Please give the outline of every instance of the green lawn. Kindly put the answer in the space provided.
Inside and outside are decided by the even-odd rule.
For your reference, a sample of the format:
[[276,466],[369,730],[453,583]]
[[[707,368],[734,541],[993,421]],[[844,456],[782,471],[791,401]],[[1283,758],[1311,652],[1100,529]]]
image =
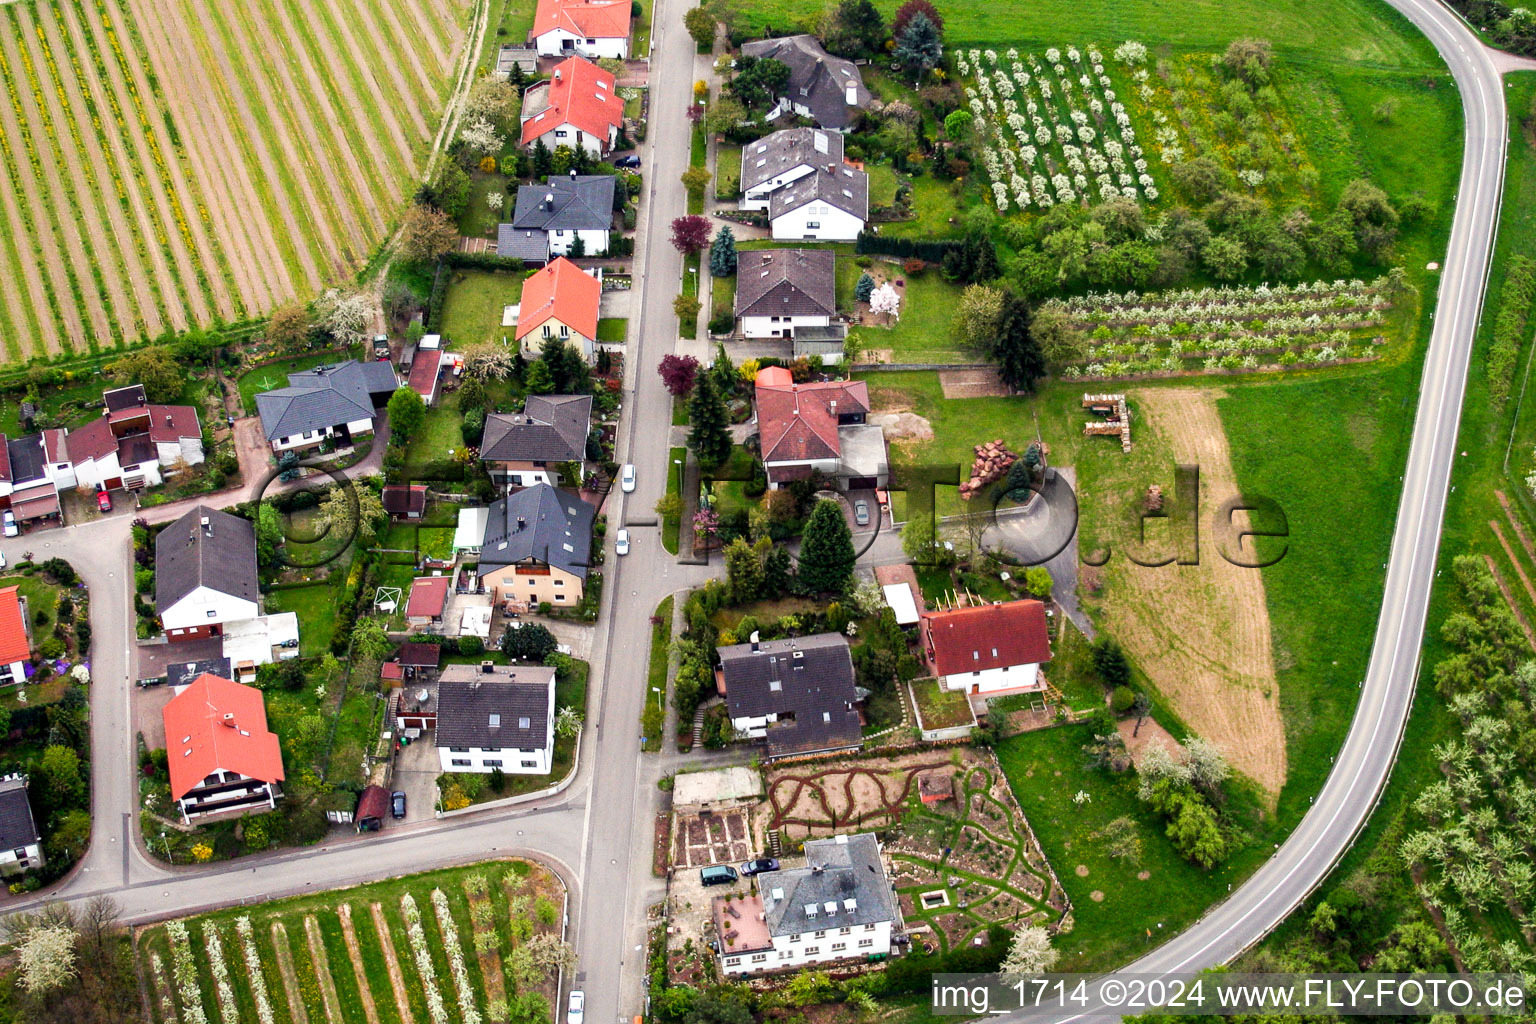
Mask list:
[[735,275],[722,278],[711,276],[711,305],[708,312],[712,320],[721,310],[731,311],[734,315],[734,304],[737,279]]
[[[700,254],[694,253],[685,258],[685,269],[681,283],[681,294],[693,297],[699,297],[699,278],[702,271]],[[697,337],[698,317],[679,319],[679,333],[682,338],[691,339]]]
[[[664,708],[668,687],[669,650],[672,636],[674,597],[670,595],[661,601],[654,612],[648,661],[648,688],[645,707],[652,707],[653,700]],[[649,752],[659,752],[662,748],[664,729],[658,729],[655,736],[644,735],[643,750]],[[642,712],[642,733],[646,728]],[[659,696],[651,691],[660,690]]]
[[[675,464],[685,461],[686,449],[682,447],[669,448],[669,456],[666,468],[667,474],[667,495],[676,495],[680,493],[680,478],[682,471],[681,467]],[[678,552],[681,516],[666,516],[662,522],[662,542],[667,551],[675,556]],[[683,405],[683,403],[675,403],[675,408]]]
[[523,0],[492,0],[490,11],[491,21],[477,64],[488,71],[493,70],[501,45],[522,45],[533,25],[535,5]]
[[[1207,872],[1181,859],[1165,836],[1161,819],[1137,798],[1134,772],[1115,775],[1089,766],[1082,747],[1092,739],[1089,727],[1078,725],[1030,732],[1001,742],[996,748],[999,761],[1024,813],[1074,906],[1075,927],[1054,943],[1062,957],[1054,969],[1064,971],[1096,971],[1122,965],[1188,925],[1258,863],[1270,845],[1253,846],[1228,863]],[[1136,860],[1109,856],[1099,831],[1121,817],[1131,818],[1142,849]],[[1079,806],[1072,799],[1080,791],[1092,798]]]
[[322,582],[307,586],[270,591],[264,596],[267,613],[292,611],[297,614],[300,630],[300,653],[302,657],[317,656],[327,651],[335,624],[335,601],[332,587]]
[[[45,421],[55,421],[61,426],[72,428],[84,425],[100,414],[99,407],[103,388],[112,386],[98,375],[93,375],[83,382],[58,388],[39,388],[38,426]],[[13,439],[26,433],[20,422],[20,403],[26,399],[23,393],[0,393],[0,432]],[[98,408],[84,408],[86,403],[94,403]]]
[[923,727],[929,729],[937,729],[970,724],[973,718],[966,693],[940,689],[937,680],[929,678],[913,680],[912,686]]
[[891,349],[893,362],[930,362],[975,361],[976,357],[959,349],[948,333],[951,315],[962,289],[946,280],[933,268],[916,277],[903,274],[898,265],[877,262],[871,272],[902,279],[907,283],[897,291],[903,298],[898,320],[891,327],[877,326],[867,317],[865,325],[854,329],[867,350]]
[[407,450],[405,467],[406,473],[419,472],[432,463],[450,458],[452,451],[465,446],[461,429],[463,418],[459,411],[457,391],[440,400],[437,405],[428,409],[421,428],[411,437]]
[[[477,170],[472,172],[468,203],[457,222],[461,235],[480,238],[494,238],[498,224],[510,219],[516,200],[516,182],[499,173],[485,173]],[[487,201],[487,197],[492,194],[500,194],[503,198],[503,206],[498,210],[493,210]]]
[[718,143],[716,151],[715,192],[717,199],[727,200],[734,199],[739,193],[742,153],[741,146],[724,143]]
[[[59,599],[65,588],[46,581],[39,575],[18,575],[0,578],[0,588],[18,587],[22,598],[27,601],[27,610],[34,633],[34,640],[39,641],[52,635],[52,629],[57,620],[57,610]],[[153,591],[145,596],[153,603]]]
[[897,180],[895,170],[886,162],[876,164],[866,164],[865,169],[869,179],[869,199],[871,206],[889,206],[893,203],[897,187]]
[[[910,220],[892,222],[881,225],[881,233],[889,236],[931,238],[956,237],[963,233],[963,227],[959,222],[963,206],[955,192],[965,193],[960,184],[939,181],[928,175],[914,177],[911,201],[915,218]],[[873,193],[875,182],[871,180],[871,202],[875,201]],[[894,175],[891,187],[894,196]],[[876,167],[877,171],[889,168]]]
[[357,352],[328,351],[317,353],[312,353],[259,366],[238,377],[237,386],[243,406],[249,416],[257,413],[255,395],[259,392],[288,386],[287,374],[306,370],[324,364],[337,362],[356,357]]
[[520,302],[523,281],[529,276],[525,273],[458,269],[451,271],[452,277],[444,302],[440,323],[441,333],[447,341],[462,345],[483,341],[499,341],[512,338],[514,327],[502,327],[503,307]]
[[603,318],[598,321],[597,341],[605,343],[622,343],[626,341],[627,335],[627,319],[621,318]]

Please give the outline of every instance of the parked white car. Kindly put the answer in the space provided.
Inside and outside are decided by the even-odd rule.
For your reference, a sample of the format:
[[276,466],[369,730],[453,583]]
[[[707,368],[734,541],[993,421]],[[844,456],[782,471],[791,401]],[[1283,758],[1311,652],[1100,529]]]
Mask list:
[[627,464],[622,467],[620,482],[622,491],[626,493],[634,492],[636,484],[636,472],[634,464]]
[[575,990],[570,993],[566,1020],[568,1024],[583,1024],[584,1010],[584,993],[580,990]]
[[615,550],[618,555],[623,556],[628,554],[630,549],[630,539],[627,529],[620,529],[617,533]]

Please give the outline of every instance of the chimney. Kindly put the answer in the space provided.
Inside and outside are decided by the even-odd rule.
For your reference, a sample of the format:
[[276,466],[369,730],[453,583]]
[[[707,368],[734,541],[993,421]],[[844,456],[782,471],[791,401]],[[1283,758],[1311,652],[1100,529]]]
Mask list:
[[577,177],[577,172],[575,168],[571,168],[569,172],[569,176],[572,181],[575,181]]
[[480,663],[481,672],[484,674],[493,674],[494,668],[494,663],[489,660],[482,660]]
[[525,518],[520,515],[517,519],[517,532],[520,532],[524,528],[525,524]]
[[560,82],[562,79],[562,73],[560,69],[556,68],[553,74],[553,82]]
[[544,207],[546,211],[552,211],[554,199],[553,193],[546,193],[544,199]]
[[173,418],[171,414],[167,413],[165,417],[165,424],[167,427],[171,426],[173,422]]
[[235,716],[234,713],[226,712],[222,717],[222,724],[230,728],[235,728],[234,720]]
[[758,631],[753,631],[750,636],[751,651],[756,652],[760,651],[759,642],[760,635]]

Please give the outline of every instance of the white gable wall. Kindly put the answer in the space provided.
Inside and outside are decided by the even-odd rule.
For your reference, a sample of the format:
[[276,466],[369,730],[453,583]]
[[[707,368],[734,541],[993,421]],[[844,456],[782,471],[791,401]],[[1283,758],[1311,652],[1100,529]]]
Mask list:
[[830,317],[825,315],[807,316],[761,316],[741,317],[742,333],[749,338],[792,337],[795,329],[802,327],[826,327],[830,325]]
[[772,237],[777,240],[853,241],[863,229],[864,221],[823,201],[811,201],[796,209],[785,212],[772,220]]
[[166,631],[206,626],[213,623],[235,622],[256,617],[259,612],[256,603],[214,590],[202,585],[162,612],[161,619]]
[[[753,187],[750,191],[746,191],[740,203],[740,208],[744,210],[768,210],[769,200],[773,192],[811,173],[813,169],[809,164],[801,163]],[[768,157],[758,157],[748,149],[743,156],[742,172],[743,176],[759,160],[766,160]]]
[[596,256],[606,252],[610,243],[610,234],[608,230],[582,230],[553,229],[546,231],[551,255],[564,255],[569,252],[577,237],[581,238],[585,247],[585,255],[589,257]]
[[629,59],[629,37],[580,37],[564,28],[556,28],[535,37],[535,45],[539,56],[564,56],[579,55],[595,60],[601,58]]
[[983,694],[1006,690],[1030,690],[1043,688],[1038,675],[1038,665],[1033,663],[977,671],[972,673],[960,673],[942,677],[941,684],[951,691]]

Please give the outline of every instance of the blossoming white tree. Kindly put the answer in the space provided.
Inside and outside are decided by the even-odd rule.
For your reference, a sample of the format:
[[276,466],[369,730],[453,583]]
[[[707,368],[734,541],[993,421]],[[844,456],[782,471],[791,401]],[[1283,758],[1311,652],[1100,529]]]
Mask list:
[[887,315],[893,320],[899,319],[900,298],[894,287],[887,281],[875,289],[870,298],[870,310],[872,314]]
[[62,924],[37,925],[29,930],[17,949],[17,963],[22,986],[29,994],[38,995],[57,989],[75,975],[76,968],[76,937],[73,930]]
[[1014,936],[1007,955],[1001,964],[1001,974],[1012,976],[1038,974],[1049,970],[1058,960],[1058,952],[1051,947],[1049,934],[1044,927],[1030,926],[1019,930]]
[[492,192],[487,194],[486,201],[489,208],[493,211],[500,211],[503,207],[505,198],[503,194],[499,192]]
[[471,151],[485,155],[498,154],[505,144],[505,138],[497,132],[494,125],[487,118],[479,117],[460,128],[459,137]]

